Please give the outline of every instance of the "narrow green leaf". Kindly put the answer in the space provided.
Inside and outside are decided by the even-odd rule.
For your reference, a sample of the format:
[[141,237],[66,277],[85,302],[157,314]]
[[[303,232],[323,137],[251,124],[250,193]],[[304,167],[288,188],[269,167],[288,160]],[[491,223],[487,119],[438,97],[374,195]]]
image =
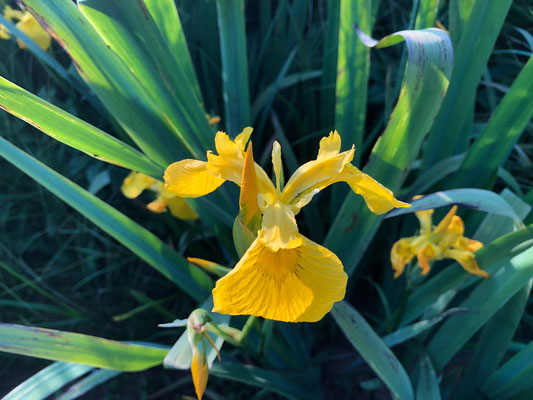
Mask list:
[[519,290],[487,323],[484,327],[475,346],[474,353],[471,360],[465,368],[465,372],[463,378],[457,391],[454,392],[457,398],[469,398],[475,394],[477,389],[482,386],[496,369],[505,355],[509,345],[523,316],[531,290],[533,280]]
[[0,76],[0,108],[23,120],[57,140],[103,161],[118,165],[128,169],[138,171],[157,178],[161,178],[164,169],[138,151],[95,127],[39,98],[5,79]]
[[514,145],[533,116],[533,76],[533,59],[531,57],[492,114],[491,118],[469,150],[453,182],[453,187],[490,187],[498,169],[505,161]]
[[0,351],[27,356],[59,361],[82,364],[100,368],[113,369],[123,371],[141,371],[161,364],[169,348],[154,346],[134,344],[115,341],[92,336],[69,332],[10,324],[0,323]]
[[[286,371],[282,373],[264,369],[250,365],[222,362],[223,363],[215,362],[209,372],[213,375],[221,378],[238,381],[250,385],[265,388],[290,398],[321,399],[323,398],[321,394],[313,389],[312,378],[306,384],[303,377]],[[318,377],[313,378],[318,379]]]
[[413,390],[409,378],[403,367],[392,352],[359,313],[344,300],[335,304],[332,310],[332,314],[338,324],[346,336],[352,344],[378,376],[387,386],[391,391],[395,399],[414,399]]
[[420,199],[411,201],[412,206],[393,210],[386,214],[385,218],[389,218],[422,210],[438,208],[455,204],[473,209],[487,212],[505,216],[510,218],[520,225],[522,219],[518,216],[512,207],[501,197],[497,194],[488,190],[474,189],[456,189],[438,192],[427,195]]
[[68,0],[23,0],[23,4],[37,19],[69,54],[80,75],[104,105],[136,143],[152,160],[161,165],[167,165],[177,160],[184,153],[181,142],[169,124],[159,106],[160,99],[154,97],[136,78],[126,64],[107,45],[72,1]]
[[533,364],[531,361],[533,358],[533,340],[530,343],[509,360],[492,375],[482,387],[482,393],[493,399],[504,399],[513,398],[513,396],[521,396],[533,393],[533,381],[531,377],[533,374]]
[[419,0],[419,5],[416,17],[415,24],[415,29],[420,29],[434,27],[439,7],[440,0]]
[[337,71],[338,45],[339,35],[340,13],[340,0],[331,0],[327,2],[327,17],[324,50],[322,57],[321,93],[320,94],[320,125],[326,129],[333,129],[334,123],[335,98]]
[[61,362],[55,362],[24,381],[19,385],[3,397],[2,400],[43,400],[53,394],[62,387],[90,371],[94,367],[86,365]]
[[421,334],[439,323],[446,318],[457,313],[466,312],[470,310],[463,308],[454,308],[447,310],[436,316],[431,318],[414,323],[414,324],[405,326],[383,337],[383,342],[389,347],[395,346]]
[[117,240],[169,279],[174,282],[194,298],[201,299],[207,296],[213,285],[211,279],[202,271],[188,262],[154,235],[112,207],[25,153],[2,138],[0,138],[0,155],[13,164],[64,201]]
[[94,371],[88,376],[75,383],[74,385],[70,386],[66,392],[58,396],[56,400],[71,400],[76,399],[88,392],[94,388],[104,383],[113,378],[121,373],[120,371],[101,369]]
[[[214,133],[208,122],[201,104],[201,100],[188,80],[178,61],[179,55],[173,54],[142,0],[125,0],[112,2],[105,0],[79,0],[78,4],[81,11],[106,43],[120,58],[156,103],[168,125],[179,138],[182,144],[195,158],[200,158],[212,143]],[[167,12],[172,14],[172,8]]]
[[244,0],[216,0],[222,67],[222,79],[226,129],[229,134],[234,135],[241,132],[243,128],[251,124],[247,53],[246,42],[246,36],[244,18]]
[[440,400],[441,398],[439,386],[436,374],[430,359],[426,355],[421,360],[419,364],[420,375],[419,375],[417,387],[416,392],[417,393],[416,398],[422,400]]
[[[442,97],[446,91],[451,70],[453,55],[450,39],[443,31],[431,28],[417,31],[404,31],[385,37],[379,42],[360,34],[367,45],[385,47],[406,40],[408,52],[408,63],[399,99],[385,131],[372,150],[369,163],[365,167],[364,171],[393,191],[398,191],[419,151],[423,140],[430,127],[442,101]],[[343,262],[348,275],[352,273],[383,218],[371,213],[360,198],[351,192],[344,202],[326,238],[325,245],[337,254]]]
[[173,55],[175,61],[183,72],[187,81],[192,87],[198,98],[202,103],[202,96],[199,83],[197,78],[187,42],[177,10],[174,0],[143,0],[154,21],[156,26],[160,32],[161,36],[167,43],[168,47]]
[[497,262],[497,271],[491,274],[490,278],[483,281],[475,288],[466,300],[462,302],[460,306],[475,311],[464,315],[459,315],[447,320],[432,338],[427,348],[437,370],[441,370],[447,363],[482,326],[512,297],[533,277],[533,246],[518,255]]
[[481,77],[510,6],[513,0],[502,0],[496,1],[476,0],[458,44],[455,48],[455,60],[449,89],[428,138],[424,151],[423,163],[426,168],[445,158],[455,154],[456,145],[461,139],[459,135],[467,117]]
[[359,40],[354,29],[354,23],[358,25],[359,29],[367,35],[371,35],[372,27],[372,11],[371,0],[340,0],[340,20],[338,34],[338,47],[335,115],[335,127],[343,137],[347,145],[355,144],[355,148],[361,148],[365,129],[368,83],[370,67],[370,49]]

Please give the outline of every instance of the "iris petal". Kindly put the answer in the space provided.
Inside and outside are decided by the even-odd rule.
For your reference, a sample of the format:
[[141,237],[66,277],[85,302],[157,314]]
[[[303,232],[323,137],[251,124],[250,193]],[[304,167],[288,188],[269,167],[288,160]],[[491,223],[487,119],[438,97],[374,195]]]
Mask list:
[[342,300],[345,294],[347,276],[339,259],[329,250],[302,236],[302,246],[292,249],[281,249],[274,253],[262,243],[261,234],[250,247],[234,269],[218,281],[213,292],[214,306],[213,311],[233,315],[253,315],[271,319],[289,322],[312,322],[320,320],[330,310],[334,302]]
[[197,198],[212,192],[218,188],[225,180],[211,174],[207,169],[207,162],[189,159],[186,159],[172,164],[165,170],[164,178],[167,190],[181,197]]

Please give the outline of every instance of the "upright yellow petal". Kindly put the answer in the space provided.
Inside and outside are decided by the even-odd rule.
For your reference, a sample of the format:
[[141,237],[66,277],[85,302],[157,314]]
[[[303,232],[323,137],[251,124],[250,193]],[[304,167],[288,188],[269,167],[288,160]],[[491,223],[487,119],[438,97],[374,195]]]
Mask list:
[[174,217],[184,220],[195,220],[199,218],[199,217],[195,210],[188,204],[186,200],[178,196],[171,197],[166,201],[168,201],[167,206],[170,212]]
[[231,139],[226,133],[222,131],[217,131],[215,138],[215,147],[218,154],[228,162],[230,162],[244,159],[244,147],[242,144],[243,138],[237,143]]
[[293,249],[282,249],[274,253],[262,243],[261,232],[259,236],[232,271],[224,277],[217,281],[213,294],[214,306],[213,311],[233,315],[253,315],[271,319],[289,322],[312,322],[320,320],[331,308],[336,301],[340,301],[344,297],[347,279],[340,260],[329,250],[303,237],[301,246]]
[[[432,216],[435,210],[431,209],[427,209],[429,210],[424,210],[415,212],[415,214],[419,221],[421,227],[420,232],[421,235],[429,234],[431,231],[433,226],[432,223]],[[417,195],[413,197],[413,200],[417,200],[423,197],[422,195]]]
[[320,140],[319,149],[317,160],[322,160],[332,158],[340,153],[341,143],[341,138],[337,131],[333,131],[335,132],[330,132],[329,136],[324,137]]
[[387,212],[394,208],[410,207],[410,204],[402,202],[394,198],[394,196],[392,192],[368,175],[362,172],[351,164],[347,164],[344,168],[343,173],[334,180],[339,181],[346,181],[354,192],[362,196],[366,204],[371,211],[376,214],[382,214]]
[[417,253],[411,245],[412,241],[414,237],[400,239],[399,241],[395,242],[391,250],[390,257],[392,266],[395,272],[394,274],[394,278],[398,278],[403,272],[406,264],[410,262]]
[[[51,38],[48,33],[30,13],[26,12],[23,17],[16,25],[17,28],[23,32],[33,40],[42,50],[46,51],[50,46],[51,42]],[[16,41],[21,49],[24,49],[26,46],[22,41],[18,40]]]
[[253,156],[253,149],[251,141],[246,152],[241,182],[241,189],[239,199],[239,215],[243,224],[248,225],[252,218],[259,213],[259,206],[258,201],[259,189]]
[[[437,245],[443,249],[449,247],[454,247],[463,235],[464,233],[464,226],[463,222],[461,218],[455,215],[453,215],[450,220],[445,230],[444,230],[439,233],[436,232],[438,239]],[[437,229],[434,230],[437,231]]]
[[440,236],[441,235],[446,231],[447,231],[450,224],[457,211],[458,207],[454,205],[447,214],[439,223],[435,228],[434,232],[435,234]]
[[480,269],[474,256],[472,252],[460,250],[450,249],[444,253],[444,257],[455,259],[468,273],[487,278],[491,275],[481,269]]
[[282,170],[281,148],[280,144],[276,141],[274,141],[271,155],[273,168],[274,173],[276,181],[276,187],[279,192],[281,189],[280,183],[283,171]]
[[236,144],[244,151],[244,150],[254,128],[250,127],[245,127],[242,132],[236,136],[235,141]]
[[300,246],[302,242],[301,235],[298,234],[298,229],[295,217],[290,207],[279,201],[269,204],[264,210],[262,227],[263,235],[263,243],[272,251],[277,251],[280,249],[288,249]]
[[166,189],[170,192],[182,197],[196,198],[212,192],[218,188],[225,181],[209,173],[207,169],[207,163],[199,160],[186,159],[172,164],[165,170],[164,178],[166,185]]
[[125,197],[130,198],[134,198],[138,197],[141,193],[155,183],[157,180],[147,175],[137,172],[132,171],[123,181],[121,188],[121,191]]

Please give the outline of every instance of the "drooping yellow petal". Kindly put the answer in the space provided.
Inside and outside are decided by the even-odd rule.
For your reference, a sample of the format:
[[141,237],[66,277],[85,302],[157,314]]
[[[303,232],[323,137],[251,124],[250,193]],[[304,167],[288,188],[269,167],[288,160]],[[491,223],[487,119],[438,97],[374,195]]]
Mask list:
[[300,246],[302,242],[301,235],[298,234],[298,228],[294,214],[290,208],[279,200],[267,206],[264,211],[262,227],[263,235],[263,243],[272,251],[277,251],[280,249],[290,249]]
[[[289,204],[302,193],[310,190],[314,190],[316,186],[329,181],[333,178],[337,177],[343,170],[344,166],[353,159],[354,148],[345,152],[339,153],[330,157],[326,157],[324,152],[322,158],[305,163],[297,169],[286,184],[281,194],[281,199],[284,203]],[[328,185],[329,183],[322,186],[322,188]]]
[[341,143],[341,138],[337,131],[333,131],[335,132],[330,132],[329,136],[324,137],[320,140],[319,149],[317,160],[322,160],[332,158],[340,153]]
[[193,350],[191,366],[191,372],[194,386],[195,390],[198,400],[201,400],[206,388],[208,379],[208,372],[209,374],[207,359],[203,353],[194,345]]
[[225,181],[209,173],[207,169],[207,163],[199,160],[186,159],[172,164],[165,170],[164,178],[166,185],[166,189],[170,192],[182,197],[196,198],[210,193],[218,188]]
[[241,187],[239,199],[239,215],[243,224],[248,225],[252,218],[259,213],[259,206],[258,201],[259,189],[253,156],[253,149],[251,141],[246,152],[241,182]]
[[188,204],[186,200],[178,196],[174,196],[167,199],[167,206],[170,212],[173,216],[183,220],[195,220],[199,218],[199,217],[195,210]]
[[347,164],[344,168],[343,173],[334,180],[339,181],[346,181],[354,192],[362,196],[369,209],[374,213],[379,215],[387,212],[394,208],[410,207],[410,204],[402,202],[394,198],[394,196],[392,192],[368,175],[364,173],[351,164]]
[[3,13],[5,18],[10,21],[16,20],[20,20],[24,17],[24,13],[23,11],[14,9],[8,5],[5,5]]
[[398,278],[403,272],[406,264],[410,262],[416,254],[416,253],[411,244],[414,237],[407,238],[403,238],[393,244],[390,255],[391,263],[395,272],[394,274],[394,278]]
[[456,248],[467,251],[474,252],[482,248],[483,246],[482,242],[464,237],[461,237],[457,243],[455,245]]
[[[46,51],[50,46],[51,42],[51,38],[49,34],[29,12],[26,12],[23,17],[16,25],[17,28],[23,32],[33,40],[42,50]],[[23,49],[27,47],[21,40],[17,39],[17,42],[20,48]]]
[[165,211],[168,203],[167,199],[159,195],[158,196],[158,197],[147,205],[147,209],[154,213],[158,213],[157,214],[161,213]]
[[214,306],[213,311],[233,315],[253,315],[286,322],[312,322],[320,320],[331,308],[334,302],[339,301],[344,297],[347,279],[340,260],[329,250],[302,236],[302,246],[292,249],[284,249],[274,252],[264,245],[261,231],[259,236],[232,271],[217,282],[213,294]]
[[141,193],[152,185],[157,181],[153,178],[147,175],[137,172],[132,171],[123,181],[121,188],[121,191],[125,197],[132,199],[138,197]]
[[419,267],[422,269],[421,274],[424,275],[428,274],[430,270],[430,266],[429,262],[435,260],[439,257],[439,249],[433,244],[428,242],[423,245],[417,252],[417,256]]
[[490,274],[480,269],[473,253],[468,251],[452,249],[449,249],[444,252],[444,257],[451,258],[455,260],[468,272],[472,274],[486,278],[490,278]]

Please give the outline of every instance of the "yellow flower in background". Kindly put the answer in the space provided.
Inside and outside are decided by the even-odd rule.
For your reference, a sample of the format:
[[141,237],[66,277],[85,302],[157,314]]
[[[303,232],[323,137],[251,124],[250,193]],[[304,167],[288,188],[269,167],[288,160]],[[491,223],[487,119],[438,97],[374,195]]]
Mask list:
[[174,194],[168,192],[165,188],[164,183],[144,174],[136,172],[131,172],[125,179],[121,187],[121,190],[125,197],[132,199],[138,197],[143,191],[147,189],[156,193],[156,199],[147,205],[147,208],[154,213],[161,213],[168,208],[172,215],[180,219],[187,220],[194,220],[198,218],[197,214],[191,206],[182,198]]
[[207,151],[207,161],[183,160],[168,166],[164,176],[167,190],[182,197],[199,197],[212,192],[228,179],[241,187],[246,160],[254,165],[258,205],[262,218],[261,228],[253,242],[232,271],[217,281],[213,294],[215,312],[234,315],[253,315],[276,320],[291,322],[312,322],[320,320],[332,307],[334,303],[344,298],[347,278],[341,262],[334,253],[300,234],[295,217],[299,212],[319,191],[336,182],[347,182],[355,193],[362,195],[367,205],[374,213],[381,214],[395,207],[406,207],[410,205],[394,199],[393,193],[351,164],[355,148],[340,153],[341,137],[336,131],[321,140],[317,158],[299,167],[282,189],[280,184],[282,173],[281,146],[275,141],[272,152],[273,169],[276,180],[275,186],[264,171],[244,150],[253,129],[248,127],[232,141],[225,132],[216,132],[215,145],[218,155]]
[[[418,236],[403,238],[396,242],[391,249],[391,263],[395,271],[394,278],[398,277],[403,273],[405,266],[416,256],[423,275],[427,274],[430,270],[430,262],[449,258],[455,260],[469,273],[487,278],[491,275],[480,269],[473,253],[484,245],[481,242],[464,237],[464,225],[462,219],[456,215],[457,206],[454,206],[435,228],[432,224],[432,215],[435,210],[423,210],[415,213],[420,223],[420,231]],[[422,196],[414,196],[414,201]]]
[[[45,51],[50,47],[51,41],[50,35],[46,32],[34,17],[28,12],[23,12],[19,10],[14,10],[9,6],[5,6],[4,11],[4,17],[11,22],[18,21],[15,26],[21,31],[31,38],[39,47]],[[6,27],[0,24],[0,39],[4,39],[6,40],[10,39],[10,35]],[[22,49],[26,48],[26,45],[17,38],[18,47]]]

